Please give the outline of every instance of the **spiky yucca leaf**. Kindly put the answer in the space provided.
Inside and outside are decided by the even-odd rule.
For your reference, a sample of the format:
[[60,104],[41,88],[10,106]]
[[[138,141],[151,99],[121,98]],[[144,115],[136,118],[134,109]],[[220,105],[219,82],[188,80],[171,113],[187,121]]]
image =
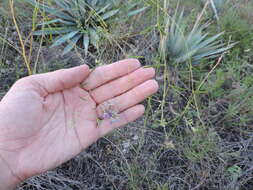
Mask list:
[[235,44],[232,44],[226,47],[219,39],[224,33],[220,33],[213,36],[209,36],[208,33],[204,33],[204,30],[207,26],[207,24],[202,25],[198,23],[195,24],[190,31],[187,27],[187,20],[184,16],[184,11],[179,12],[178,14],[177,10],[172,18],[169,17],[167,21],[167,33],[165,37],[165,42],[162,48],[167,58],[171,60],[176,63],[181,63],[185,62],[190,61],[194,64],[198,64],[201,60],[210,58],[214,58],[231,48]]
[[202,0],[204,4],[205,3],[208,1],[209,4],[210,2],[210,8],[211,8],[213,12],[215,17],[216,17],[217,20],[219,20],[219,16],[221,12],[225,5],[229,0]]
[[[38,8],[46,12],[52,19],[48,21],[38,24],[38,27],[42,27],[42,30],[35,31],[33,35],[61,35],[54,42],[51,47],[55,47],[64,43],[68,44],[63,53],[64,54],[72,50],[76,45],[78,41],[82,41],[82,45],[85,50],[86,55],[90,44],[96,47],[101,36],[101,30],[109,30],[110,20],[115,19],[120,15],[121,9],[116,5],[121,0],[53,0],[56,6],[54,7],[40,3],[38,0],[25,0],[25,1]],[[127,16],[133,16],[142,12],[147,8],[134,9],[138,4],[133,5],[129,6]]]
[[212,0],[216,9],[219,11],[220,11],[229,0]]

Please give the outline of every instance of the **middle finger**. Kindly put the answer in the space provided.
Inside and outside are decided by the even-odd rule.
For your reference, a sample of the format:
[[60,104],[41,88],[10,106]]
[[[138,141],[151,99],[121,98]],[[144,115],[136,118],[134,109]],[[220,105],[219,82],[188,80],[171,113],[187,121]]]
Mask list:
[[121,78],[115,80],[102,86],[97,88],[91,92],[91,95],[95,101],[99,104],[107,100],[117,96],[124,93],[133,88],[154,77],[156,71],[152,68],[140,68],[132,73]]

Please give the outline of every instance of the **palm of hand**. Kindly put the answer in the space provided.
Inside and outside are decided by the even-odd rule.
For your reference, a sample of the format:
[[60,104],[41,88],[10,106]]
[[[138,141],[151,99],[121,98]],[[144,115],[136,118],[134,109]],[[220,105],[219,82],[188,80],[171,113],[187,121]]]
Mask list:
[[[38,76],[34,79],[31,77],[19,83],[11,89],[1,103],[4,110],[7,110],[4,123],[0,128],[2,132],[0,135],[0,153],[9,157],[15,158],[10,164],[14,174],[21,179],[25,179],[29,177],[49,170],[72,158],[98,139],[114,129],[134,120],[143,114],[144,110],[142,106],[134,106],[157,90],[157,84],[153,81],[146,81],[154,76],[154,71],[149,69],[138,69],[139,65],[136,61],[130,60],[126,60],[99,69],[92,72],[88,78],[84,75],[88,75],[88,71],[81,71],[74,68],[71,74],[67,69],[68,75],[59,72],[57,73]],[[98,118],[101,118],[101,111],[102,103],[112,99],[119,105],[120,119],[117,123],[112,123],[109,119],[105,119],[98,125]],[[84,81],[85,77],[88,84],[84,89],[80,87],[80,83]],[[109,77],[104,77],[98,78],[98,73],[102,73]],[[115,90],[110,87],[117,85],[121,86]],[[126,98],[130,98],[128,102],[122,103]],[[59,77],[63,77],[67,81],[59,80]],[[122,72],[115,72],[121,67]],[[140,96],[135,98],[135,95],[140,92]],[[2,141],[8,142],[1,146]],[[138,76],[139,80],[132,80]],[[51,81],[52,83],[45,82],[45,77],[47,81]],[[125,83],[125,87],[120,85]],[[142,86],[136,87],[142,83]],[[109,72],[108,76],[105,72]]]
[[[98,139],[99,135],[97,128],[97,122],[96,104],[89,94],[89,93],[83,90],[79,87],[75,87],[64,91],[49,95],[44,101],[33,102],[38,107],[29,111],[38,117],[37,118],[30,115],[28,115],[27,121],[29,121],[28,131],[26,131],[26,140],[22,142],[23,147],[19,148],[20,153],[19,162],[23,163],[20,170],[28,172],[22,174],[22,179],[48,170],[68,160],[80,152],[85,148]],[[29,105],[24,105],[25,110]],[[20,146],[21,142],[17,142]],[[23,126],[27,126],[25,123]]]

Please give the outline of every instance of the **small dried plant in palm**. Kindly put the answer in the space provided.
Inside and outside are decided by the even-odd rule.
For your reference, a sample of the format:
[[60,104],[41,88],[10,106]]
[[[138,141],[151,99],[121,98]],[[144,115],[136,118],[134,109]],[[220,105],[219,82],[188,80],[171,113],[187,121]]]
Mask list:
[[38,8],[42,10],[48,14],[49,19],[50,20],[37,25],[43,29],[34,32],[33,35],[37,36],[46,35],[56,35],[58,36],[51,47],[55,47],[65,43],[67,44],[63,52],[65,54],[70,51],[76,46],[78,42],[82,42],[82,46],[85,50],[86,54],[90,44],[97,48],[98,41],[101,39],[102,31],[108,31],[110,27],[110,23],[114,20],[119,20],[120,16],[128,17],[136,15],[140,13],[146,9],[146,7],[141,8],[137,9],[138,3],[133,3],[125,5],[123,8],[120,5],[120,0],[53,0],[54,4],[53,6],[40,3],[39,1],[33,0],[25,0],[25,1]]
[[189,27],[186,16],[184,18],[184,11],[180,12],[176,11],[173,17],[168,17],[166,21],[166,34],[163,39],[161,45],[161,50],[167,60],[168,59],[175,63],[181,63],[189,61],[194,64],[198,64],[201,60],[214,58],[218,56],[229,49],[235,45],[231,44],[226,47],[220,38],[224,34],[221,33],[211,36],[207,33],[204,32],[208,25],[209,24],[201,24],[197,18],[195,25],[191,28]]

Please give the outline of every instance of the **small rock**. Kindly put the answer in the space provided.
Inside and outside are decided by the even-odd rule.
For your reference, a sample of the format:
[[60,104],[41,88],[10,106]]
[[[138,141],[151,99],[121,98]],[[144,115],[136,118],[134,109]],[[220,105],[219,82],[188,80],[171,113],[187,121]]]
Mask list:
[[135,135],[132,139],[136,141],[137,140],[139,139],[138,135]]
[[123,143],[123,150],[121,150],[125,153],[128,152],[130,145],[130,141],[127,141]]

